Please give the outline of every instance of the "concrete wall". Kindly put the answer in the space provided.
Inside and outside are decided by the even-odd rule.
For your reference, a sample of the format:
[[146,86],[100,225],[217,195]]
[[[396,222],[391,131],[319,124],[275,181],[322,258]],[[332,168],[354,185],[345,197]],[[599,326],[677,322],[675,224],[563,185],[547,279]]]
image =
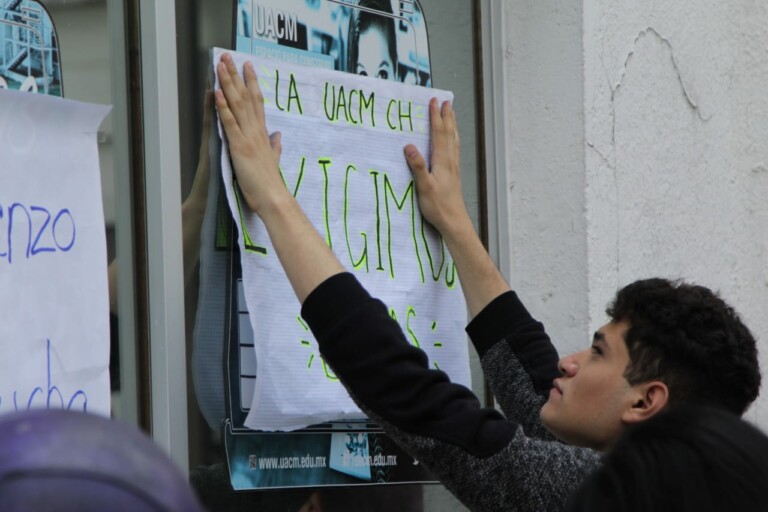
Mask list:
[[571,351],[587,342],[587,251],[585,207],[582,35],[582,16],[580,3],[557,0],[515,0],[505,2],[506,33],[504,72],[507,89],[507,150],[511,268],[507,274],[532,313],[553,330],[561,350]]
[[[762,366],[768,368],[768,156],[768,5],[759,0],[643,1],[586,0],[575,7],[565,2],[514,0],[506,6],[506,71],[508,84],[509,167],[512,280],[534,312],[546,324],[563,354],[587,346],[593,330],[605,322],[604,307],[618,287],[646,276],[681,277],[714,288],[737,309],[760,340]],[[768,396],[765,392],[747,416],[768,429]]]

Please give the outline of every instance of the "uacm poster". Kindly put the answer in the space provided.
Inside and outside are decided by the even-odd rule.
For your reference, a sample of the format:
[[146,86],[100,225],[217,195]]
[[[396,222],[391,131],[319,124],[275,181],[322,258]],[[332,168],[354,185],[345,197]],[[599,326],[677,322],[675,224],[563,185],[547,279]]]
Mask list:
[[[466,309],[454,266],[441,240],[420,217],[411,176],[401,152],[406,143],[413,142],[428,154],[428,101],[434,95],[449,100],[449,93],[400,85],[396,87],[370,78],[256,59],[255,64],[265,88],[268,126],[283,133],[281,165],[285,181],[330,247],[367,288],[386,302],[413,344],[427,351],[431,366],[445,370],[455,382],[469,384],[466,339],[463,332]],[[317,345],[300,316],[300,308],[263,227],[238,196],[225,146],[222,150],[222,175],[229,205],[235,219],[242,275],[239,284],[247,312],[238,330],[250,338],[250,345],[240,340],[240,362],[251,360],[249,374],[256,376],[250,403],[238,404],[248,410],[245,427],[265,431],[298,429],[323,422],[335,422],[330,436],[288,434],[269,440],[282,446],[282,456],[265,458],[266,446],[248,452],[249,471],[237,475],[271,475],[276,468],[295,476],[298,470],[330,469],[367,483],[385,473],[400,478],[420,471],[416,463],[399,451],[369,452],[373,440],[379,449],[387,444],[380,433],[345,424],[340,429],[338,423],[363,417],[317,351]],[[331,443],[322,456],[306,448],[299,455],[294,451],[310,439],[315,451],[323,440]],[[250,434],[246,439],[258,436],[261,443],[268,441],[264,434]],[[245,54],[234,54],[240,66]]]
[[[235,248],[233,224],[222,193],[218,161],[213,162],[201,252],[201,287],[193,341],[193,380],[200,407],[211,428],[217,429],[223,421],[231,480],[235,489],[418,482],[434,482],[434,478],[367,419],[319,423],[291,433],[255,431],[246,426],[256,387],[258,369],[248,308],[245,297],[239,251]],[[233,48],[242,52],[301,65],[342,71],[415,85],[431,86],[431,72],[425,19],[417,1],[265,0],[236,0]],[[325,371],[320,358],[304,345],[303,362],[318,371]],[[375,65],[368,64],[372,52],[355,58],[352,43],[361,41],[363,50],[374,50]],[[213,137],[211,143],[212,161],[220,154],[218,137]],[[301,328],[296,318],[290,326]],[[409,312],[397,313],[405,320]]]
[[[382,81],[363,76],[301,66],[234,53],[233,58],[240,69],[245,61],[253,63],[262,85],[268,129],[282,132],[281,169],[286,185],[340,262],[375,296],[383,300],[411,343],[425,351],[432,367],[445,371],[455,382],[470,385],[465,333],[466,308],[453,261],[438,233],[421,217],[412,176],[402,153],[406,144],[412,143],[428,156],[430,135],[429,102],[434,95],[441,101],[453,100],[449,92]],[[222,134],[222,176],[230,210],[236,222],[246,303],[254,336],[256,381],[246,427],[258,430],[293,430],[324,421],[357,419],[363,415],[317,351],[317,344],[300,316],[300,307],[261,220],[243,203],[234,179],[225,139]],[[214,63],[218,62],[224,50],[214,50]]]

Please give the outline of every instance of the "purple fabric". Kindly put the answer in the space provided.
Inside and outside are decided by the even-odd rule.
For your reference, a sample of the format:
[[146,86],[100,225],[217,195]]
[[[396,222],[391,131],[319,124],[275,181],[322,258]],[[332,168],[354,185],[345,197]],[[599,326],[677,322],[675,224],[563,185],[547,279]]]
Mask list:
[[150,438],[133,426],[91,414],[58,410],[34,410],[0,415],[0,502],[5,512],[44,510],[53,512],[124,511],[180,511],[199,512],[203,510],[186,478],[165,453]]

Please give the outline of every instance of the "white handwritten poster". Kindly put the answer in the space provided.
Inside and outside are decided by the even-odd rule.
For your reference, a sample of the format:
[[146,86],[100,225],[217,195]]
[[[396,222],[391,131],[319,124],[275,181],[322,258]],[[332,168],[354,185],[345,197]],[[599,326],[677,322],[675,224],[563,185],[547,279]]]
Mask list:
[[109,326],[106,249],[96,132],[110,108],[48,96],[0,89],[0,139],[3,149],[0,167],[0,313],[0,413],[37,408],[69,409],[110,415],[109,361]]
[[[425,156],[429,154],[429,99],[453,100],[449,92],[400,84],[335,71],[299,66],[231,52],[239,69],[246,60],[253,62],[264,94],[268,130],[282,132],[281,170],[287,184],[318,231],[342,262],[372,294],[385,302],[412,344],[425,350],[431,366],[447,372],[453,381],[469,386],[470,380],[465,329],[466,308],[453,261],[438,234],[421,217],[411,175],[403,156],[403,146],[413,142]],[[223,140],[221,165],[227,198],[237,226],[246,301],[254,335],[257,367],[255,390],[246,426],[261,430],[291,430],[330,420],[364,417],[318,352],[317,344],[300,315],[300,307],[272,247],[262,222],[237,198],[226,144]],[[225,50],[214,49],[214,65]]]

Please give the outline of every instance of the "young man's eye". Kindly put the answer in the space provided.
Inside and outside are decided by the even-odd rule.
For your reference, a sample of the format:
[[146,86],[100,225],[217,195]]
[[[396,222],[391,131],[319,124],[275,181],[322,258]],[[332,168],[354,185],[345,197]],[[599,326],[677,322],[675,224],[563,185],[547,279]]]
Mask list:
[[592,354],[597,355],[601,355],[603,354],[603,350],[599,346],[593,345],[592,344],[591,349]]

